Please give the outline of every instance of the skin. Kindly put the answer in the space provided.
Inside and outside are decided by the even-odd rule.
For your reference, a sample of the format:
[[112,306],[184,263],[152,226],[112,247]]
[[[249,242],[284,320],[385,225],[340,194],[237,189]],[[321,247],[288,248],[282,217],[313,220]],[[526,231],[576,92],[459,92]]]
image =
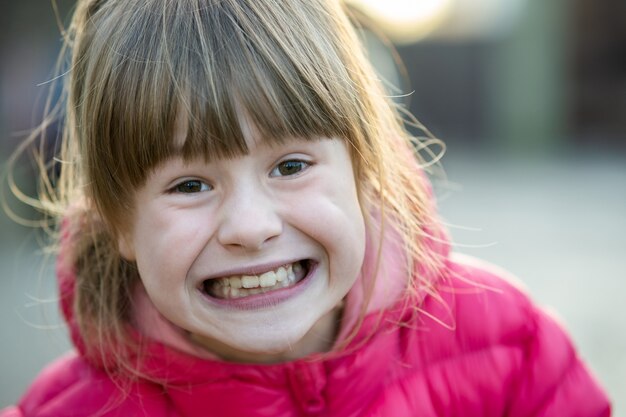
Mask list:
[[[142,282],[151,301],[164,318],[185,331],[191,341],[227,360],[246,362],[279,362],[330,349],[336,334],[343,299],[361,272],[365,249],[365,228],[348,148],[343,140],[321,138],[310,141],[292,139],[281,145],[269,146],[250,133],[248,137],[249,153],[239,157],[206,162],[202,159],[186,162],[175,156],[158,166],[135,195],[133,216],[128,234],[120,238],[120,251],[125,258],[136,261]],[[269,297],[267,302],[244,310],[217,303],[200,290],[205,280],[233,275],[251,269],[257,270],[302,259],[313,260],[315,267],[300,291],[276,303]]]

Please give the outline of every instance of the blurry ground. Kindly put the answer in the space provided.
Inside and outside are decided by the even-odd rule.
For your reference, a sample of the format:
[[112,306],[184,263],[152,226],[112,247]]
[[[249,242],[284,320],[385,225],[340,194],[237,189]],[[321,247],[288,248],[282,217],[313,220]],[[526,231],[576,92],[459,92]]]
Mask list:
[[[445,189],[438,186],[441,210],[448,223],[478,230],[450,229],[460,250],[499,264],[517,275],[527,286],[538,302],[556,311],[569,329],[581,353],[610,393],[615,404],[615,416],[626,417],[626,314],[622,305],[626,292],[626,155],[567,155],[554,159],[517,159],[452,152],[444,160],[449,180],[462,186]],[[24,236],[25,229],[12,225],[5,217],[0,217],[0,326],[0,408],[14,402],[43,364],[65,350],[68,346],[53,303],[38,300],[54,300],[54,288],[49,271],[39,272],[40,259],[31,255],[37,245],[33,236]]]

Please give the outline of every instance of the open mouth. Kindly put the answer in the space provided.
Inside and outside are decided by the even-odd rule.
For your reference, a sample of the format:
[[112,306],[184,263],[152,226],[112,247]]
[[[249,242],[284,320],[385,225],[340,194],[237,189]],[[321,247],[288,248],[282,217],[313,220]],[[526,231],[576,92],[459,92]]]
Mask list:
[[254,295],[266,293],[294,286],[308,276],[312,266],[312,260],[305,259],[281,266],[273,270],[265,272],[259,275],[237,275],[226,277],[204,280],[202,288],[204,293],[214,298],[226,300],[244,298]]

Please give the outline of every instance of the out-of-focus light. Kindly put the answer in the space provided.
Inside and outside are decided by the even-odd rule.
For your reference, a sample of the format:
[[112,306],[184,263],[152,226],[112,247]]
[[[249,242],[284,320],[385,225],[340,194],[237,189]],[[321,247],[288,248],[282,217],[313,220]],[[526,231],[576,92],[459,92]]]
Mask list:
[[445,21],[434,31],[429,35],[435,38],[451,40],[469,40],[492,39],[504,36],[515,30],[527,6],[528,0],[454,0],[454,4]]
[[528,0],[344,0],[344,2],[362,12],[367,16],[393,41],[399,43],[410,43],[421,39],[427,36],[440,39],[457,40],[484,39],[502,36],[514,29],[525,7]]
[[450,6],[454,0],[345,0],[346,3],[366,14],[392,39],[397,42],[410,42],[420,39],[438,27],[445,19],[450,10]]

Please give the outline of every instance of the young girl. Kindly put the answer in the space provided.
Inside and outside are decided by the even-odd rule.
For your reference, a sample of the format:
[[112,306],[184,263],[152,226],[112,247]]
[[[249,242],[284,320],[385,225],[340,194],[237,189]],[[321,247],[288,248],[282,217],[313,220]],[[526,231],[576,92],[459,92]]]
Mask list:
[[62,309],[77,349],[46,368],[17,404],[1,412],[1,416],[71,416],[609,416],[609,402],[578,357],[563,329],[493,268],[474,260],[451,255],[420,162],[412,152],[415,146],[403,128],[403,122],[367,62],[347,18],[336,0],[81,0],[66,37],[72,60],[66,76],[67,98],[57,186],[41,197],[41,205],[59,215],[60,249],[57,268]]

